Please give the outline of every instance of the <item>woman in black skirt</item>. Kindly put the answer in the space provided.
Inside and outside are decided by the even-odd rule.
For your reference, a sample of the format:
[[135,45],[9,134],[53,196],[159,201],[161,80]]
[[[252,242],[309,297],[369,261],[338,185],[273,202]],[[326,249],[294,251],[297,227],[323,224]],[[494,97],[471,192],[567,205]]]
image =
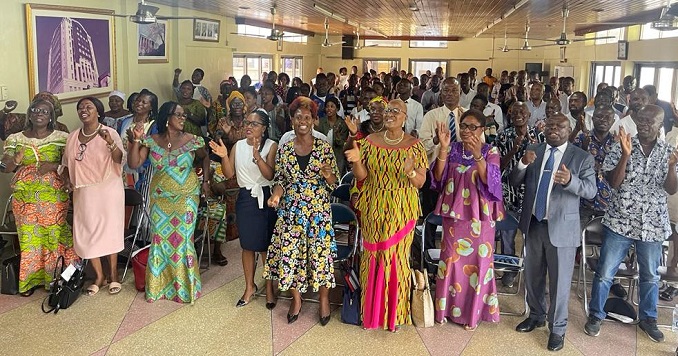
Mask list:
[[[241,307],[247,305],[258,289],[254,282],[255,268],[255,252],[266,252],[270,243],[276,218],[275,210],[267,206],[266,202],[270,196],[270,188],[274,174],[275,161],[277,145],[273,140],[268,139],[268,127],[271,121],[265,110],[257,109],[250,114],[243,122],[246,132],[246,139],[238,140],[229,153],[221,139],[219,142],[211,141],[210,146],[215,154],[221,157],[221,163],[224,174],[227,179],[236,176],[240,190],[236,204],[237,225],[242,249],[242,260],[246,286],[243,296],[238,301],[235,307]],[[275,299],[271,282],[268,279],[266,289],[267,301],[266,306],[269,310],[275,307]],[[262,253],[262,262],[266,256]]]

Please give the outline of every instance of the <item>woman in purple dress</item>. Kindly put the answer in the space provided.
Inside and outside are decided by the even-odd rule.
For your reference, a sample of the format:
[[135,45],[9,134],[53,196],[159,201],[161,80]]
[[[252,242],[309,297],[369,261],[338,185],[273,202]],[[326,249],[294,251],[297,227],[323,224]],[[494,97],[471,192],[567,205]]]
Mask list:
[[495,222],[504,218],[501,181],[500,156],[497,148],[481,141],[486,119],[482,112],[472,109],[462,114],[458,126],[462,142],[451,143],[451,133],[446,123],[437,122],[437,134],[441,148],[432,166],[432,189],[439,191],[440,195],[434,212],[443,218],[443,232],[441,256],[438,268],[435,299],[435,321],[442,323],[448,319],[455,323],[463,325],[466,330],[474,330],[480,321],[499,322],[499,312],[493,268],[493,248],[495,232]]

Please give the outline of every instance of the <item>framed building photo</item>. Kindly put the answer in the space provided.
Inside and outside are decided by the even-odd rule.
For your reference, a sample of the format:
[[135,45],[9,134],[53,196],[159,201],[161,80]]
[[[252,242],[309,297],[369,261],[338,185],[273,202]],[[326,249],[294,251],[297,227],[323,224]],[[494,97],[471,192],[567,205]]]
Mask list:
[[137,42],[138,48],[138,63],[168,63],[168,51],[166,45],[166,41],[168,30],[168,25],[167,21],[161,20],[157,20],[157,22],[152,24],[138,24]]
[[216,20],[204,19],[199,19],[194,19],[193,41],[200,41],[217,42],[219,41],[220,25],[220,21]]
[[29,97],[33,97],[37,92],[48,91],[56,95],[61,101],[70,102],[86,96],[106,94],[114,89],[116,84],[115,61],[115,31],[112,10],[81,8],[52,5],[25,4],[26,16],[29,86]]

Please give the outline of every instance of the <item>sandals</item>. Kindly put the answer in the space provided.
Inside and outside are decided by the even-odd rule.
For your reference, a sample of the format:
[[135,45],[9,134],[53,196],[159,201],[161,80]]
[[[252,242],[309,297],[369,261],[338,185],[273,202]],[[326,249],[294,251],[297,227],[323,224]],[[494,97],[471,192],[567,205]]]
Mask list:
[[668,286],[666,289],[659,294],[659,299],[666,301],[673,301],[674,297],[678,296],[678,288],[674,288],[673,286]]
[[95,284],[91,284],[86,290],[86,294],[89,296],[93,296],[97,294],[99,292],[100,288]]
[[108,290],[109,294],[114,295],[120,293],[122,286],[119,282],[110,282],[104,281],[102,285],[100,286],[95,283],[91,285],[86,289],[86,293],[88,296],[92,296],[97,294],[100,290],[100,288],[102,288],[106,286],[108,286]]
[[120,293],[122,286],[119,282],[111,282],[108,289],[109,290],[109,294],[114,295]]

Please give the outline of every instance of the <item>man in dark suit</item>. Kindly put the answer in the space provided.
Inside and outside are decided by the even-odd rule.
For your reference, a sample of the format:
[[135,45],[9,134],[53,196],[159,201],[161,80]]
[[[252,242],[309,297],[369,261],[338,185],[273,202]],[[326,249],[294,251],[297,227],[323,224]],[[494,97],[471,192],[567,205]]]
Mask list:
[[[580,243],[580,225],[579,206],[581,198],[590,199],[594,198],[597,192],[593,156],[568,142],[568,138],[572,130],[567,117],[561,114],[556,114],[547,119],[544,131],[547,142],[530,146],[521,160],[512,171],[509,181],[515,186],[525,183],[523,207],[519,226],[525,238],[525,272],[527,299],[530,309],[530,315],[515,328],[520,332],[529,332],[544,325],[548,315],[550,333],[547,348],[552,351],[559,351],[563,346],[568,317],[568,304],[576,251]],[[546,309],[545,287],[547,271],[549,275],[550,307]]]

